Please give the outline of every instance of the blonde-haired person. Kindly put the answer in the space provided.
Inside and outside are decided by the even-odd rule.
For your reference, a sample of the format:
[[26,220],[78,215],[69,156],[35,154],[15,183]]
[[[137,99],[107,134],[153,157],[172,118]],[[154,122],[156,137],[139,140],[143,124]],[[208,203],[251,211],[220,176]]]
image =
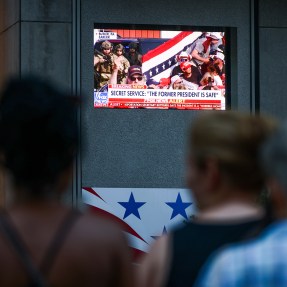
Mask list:
[[193,123],[189,136],[189,142],[187,158],[187,183],[196,201],[198,212],[194,220],[172,232],[159,238],[152,247],[149,253],[143,259],[138,268],[138,286],[145,287],[174,286],[192,286],[201,267],[212,252],[225,244],[239,241],[258,234],[272,220],[266,214],[265,210],[259,203],[258,198],[264,186],[264,173],[260,166],[258,152],[261,145],[275,128],[276,124],[271,120],[261,117],[243,114],[238,112],[217,111],[203,113]]

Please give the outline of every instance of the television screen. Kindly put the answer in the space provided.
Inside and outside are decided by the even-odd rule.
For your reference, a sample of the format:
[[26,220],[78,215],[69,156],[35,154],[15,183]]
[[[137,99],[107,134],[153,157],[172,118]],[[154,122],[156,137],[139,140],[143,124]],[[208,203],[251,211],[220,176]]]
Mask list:
[[175,31],[177,30],[135,29],[121,29],[120,25],[112,28],[95,25],[94,30],[94,108],[147,109],[164,109],[197,110],[207,109],[226,110],[226,80],[225,76],[226,54],[226,35],[224,31],[198,31],[194,29]]

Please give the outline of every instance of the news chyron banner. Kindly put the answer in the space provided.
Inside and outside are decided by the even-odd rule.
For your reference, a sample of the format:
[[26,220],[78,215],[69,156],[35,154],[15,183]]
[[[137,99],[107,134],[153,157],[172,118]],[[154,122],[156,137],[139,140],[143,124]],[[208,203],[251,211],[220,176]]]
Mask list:
[[94,108],[100,108],[104,107],[109,108],[138,108],[161,109],[192,109],[196,110],[207,109],[212,109],[219,110],[225,108],[225,100],[221,90],[182,90],[160,89],[147,89],[146,85],[113,84],[108,86],[108,91],[104,92],[95,92],[94,97]]

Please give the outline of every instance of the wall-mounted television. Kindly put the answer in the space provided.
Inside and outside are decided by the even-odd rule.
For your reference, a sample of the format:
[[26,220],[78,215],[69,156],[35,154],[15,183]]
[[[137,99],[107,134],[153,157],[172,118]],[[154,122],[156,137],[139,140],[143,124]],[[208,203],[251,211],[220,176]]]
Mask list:
[[199,28],[176,26],[116,25],[94,24],[94,31],[94,108],[141,109],[165,109],[188,110],[226,110],[229,94],[228,79],[229,75],[226,71],[228,59],[227,46],[229,41],[225,28]]

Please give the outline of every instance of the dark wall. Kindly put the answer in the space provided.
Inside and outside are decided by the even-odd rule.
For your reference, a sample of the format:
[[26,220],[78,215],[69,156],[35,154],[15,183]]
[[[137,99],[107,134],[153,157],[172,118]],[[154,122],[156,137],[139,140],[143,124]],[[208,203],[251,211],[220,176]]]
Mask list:
[[71,59],[72,43],[71,39],[72,33],[72,0],[51,1],[41,0],[28,0],[24,1],[16,0],[0,0],[0,49],[1,53],[0,74],[0,80],[3,80],[9,74],[31,72],[41,74],[46,77],[52,79],[66,88],[71,88]]
[[[72,0],[51,1],[41,0],[0,0],[0,88],[9,75],[20,74],[29,72],[41,75],[47,79],[51,79],[57,83],[63,88],[71,90],[73,88],[72,79],[73,74],[72,67],[72,53],[73,49],[72,42]],[[75,188],[75,183],[69,193],[67,200],[71,203]]]
[[287,18],[286,16],[287,2],[283,0],[276,0],[272,1],[268,0],[261,0],[259,3],[259,51],[258,51],[260,58],[259,64],[260,78],[260,111],[262,113],[274,116],[282,120],[287,118],[286,110],[287,106],[287,95],[286,91],[287,75],[287,61],[286,57],[287,45]]
[[180,25],[230,27],[234,28],[237,41],[233,47],[232,56],[233,77],[232,104],[232,109],[250,110],[251,87],[250,66],[251,45],[250,38],[250,4],[248,0],[240,1],[223,0],[219,1],[189,1],[181,0],[176,3],[172,1],[115,1],[101,2],[101,6],[95,1],[81,1],[81,85],[85,100],[81,113],[82,123],[82,133],[85,140],[84,150],[82,156],[82,186],[111,187],[173,187],[180,188],[185,187],[185,173],[186,133],[191,122],[198,112],[194,111],[136,110],[94,110],[93,105],[93,31],[94,23],[152,24],[157,25]]

